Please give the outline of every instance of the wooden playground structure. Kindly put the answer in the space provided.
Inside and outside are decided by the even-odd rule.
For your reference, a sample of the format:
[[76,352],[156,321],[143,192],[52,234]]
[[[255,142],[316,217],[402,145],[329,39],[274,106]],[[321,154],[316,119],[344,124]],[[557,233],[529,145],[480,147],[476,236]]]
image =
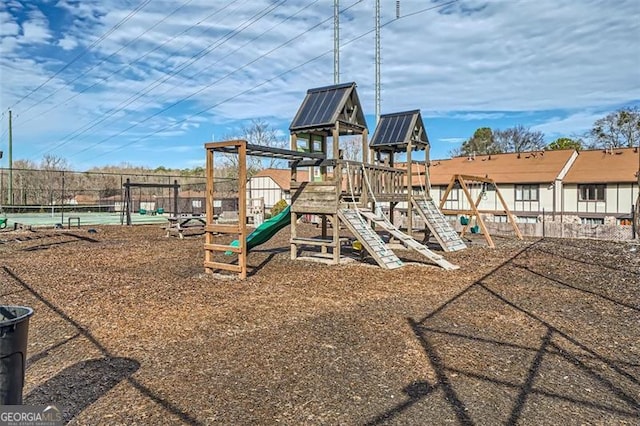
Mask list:
[[[348,229],[380,267],[387,269],[400,268],[405,264],[388,246],[377,231],[383,231],[407,248],[415,251],[446,270],[459,268],[412,237],[414,213],[420,216],[445,252],[464,250],[466,246],[429,195],[428,182],[418,191],[413,189],[412,177],[416,174],[412,160],[412,152],[423,150],[428,160],[429,142],[419,110],[382,115],[370,144],[368,142],[368,131],[355,83],[346,83],[309,90],[290,126],[291,149],[274,148],[250,144],[243,140],[205,143],[207,187],[204,266],[206,271],[224,270],[237,273],[242,280],[247,276],[246,256],[248,251],[246,217],[247,206],[246,189],[246,157],[250,155],[288,160],[291,168],[291,201],[286,224],[291,226],[290,249],[291,259],[297,259],[305,248],[315,248],[310,256],[336,265],[341,263],[341,246],[344,241],[340,234],[341,225]],[[238,172],[239,216],[237,224],[219,224],[214,221],[213,211],[215,188],[215,164],[214,157],[216,153],[238,155]],[[312,238],[298,236],[298,219],[307,215],[320,217],[320,235]],[[344,158],[339,138],[361,136],[361,162]],[[403,232],[393,224],[393,211],[400,208],[406,211],[407,229]],[[217,234],[231,235],[238,240],[232,245],[214,243]],[[237,263],[221,262],[215,258],[223,254],[237,254]],[[397,154],[406,154],[406,167],[395,167]],[[309,180],[301,180],[297,169],[308,169]],[[387,214],[381,207],[388,203]]]
[[[462,238],[475,218],[477,228],[471,232],[478,233],[480,230],[490,248],[495,248],[495,245],[482,217],[481,213],[494,213],[494,211],[485,211],[478,208],[483,198],[488,190],[494,191],[503,208],[503,211],[512,227],[517,238],[523,241],[523,237],[509,208],[498,188],[494,181],[488,177],[484,177],[465,175],[454,175],[442,196],[439,207],[442,214],[459,215],[463,215],[461,217],[463,228],[460,234]],[[469,205],[469,209],[461,209],[453,210],[444,208],[445,204],[450,193],[456,186],[462,190]],[[480,185],[482,189],[478,193],[474,200],[470,187],[475,185]]]

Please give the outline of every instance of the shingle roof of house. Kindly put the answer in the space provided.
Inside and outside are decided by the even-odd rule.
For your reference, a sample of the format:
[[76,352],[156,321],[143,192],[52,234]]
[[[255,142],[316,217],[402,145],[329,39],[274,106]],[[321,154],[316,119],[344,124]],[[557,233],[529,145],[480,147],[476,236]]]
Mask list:
[[[274,180],[275,183],[281,188],[286,191],[290,191],[291,175],[291,169],[284,169],[268,168],[270,169],[265,169],[258,172],[252,177],[268,177]],[[300,181],[304,181],[308,180],[308,171],[298,170],[298,178]]]
[[[572,150],[557,150],[555,151],[544,151],[487,155],[480,155],[473,157],[457,157],[445,160],[433,160],[429,169],[431,185],[447,185],[454,174],[461,174],[486,177],[493,179],[497,183],[542,183],[553,182],[576,151]],[[412,180],[414,185],[419,185],[418,177],[414,176]]]
[[637,149],[633,148],[624,148],[611,150],[596,150],[580,151],[578,157],[564,179],[564,183],[592,183],[637,182],[637,174],[639,166],[639,155]]

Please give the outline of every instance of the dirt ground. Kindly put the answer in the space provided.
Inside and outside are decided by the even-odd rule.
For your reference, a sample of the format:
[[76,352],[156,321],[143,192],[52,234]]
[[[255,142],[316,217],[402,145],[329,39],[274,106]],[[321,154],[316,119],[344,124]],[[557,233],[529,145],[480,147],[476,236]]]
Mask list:
[[[476,244],[464,251],[444,256],[462,269],[448,272],[433,266],[412,264],[392,271],[357,262],[337,267],[289,259],[288,228],[249,255],[250,276],[244,283],[203,274],[203,237],[166,238],[158,225],[74,230],[0,233],[0,304],[28,305],[36,309],[30,324],[24,403],[33,404],[59,403],[71,424],[409,424],[602,424],[640,424],[640,248],[637,244],[582,240],[497,238],[495,251]],[[398,251],[401,258],[419,260],[410,252]],[[304,231],[310,235],[318,231],[309,225]]]

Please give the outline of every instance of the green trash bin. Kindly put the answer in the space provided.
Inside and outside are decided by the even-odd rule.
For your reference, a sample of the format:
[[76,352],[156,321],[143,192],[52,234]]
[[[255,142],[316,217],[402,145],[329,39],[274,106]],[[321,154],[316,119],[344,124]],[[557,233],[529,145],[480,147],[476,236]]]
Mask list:
[[26,357],[27,353],[28,329],[29,318],[33,313],[32,308],[19,306],[0,306],[0,405],[18,405],[22,404],[22,394],[24,382]]

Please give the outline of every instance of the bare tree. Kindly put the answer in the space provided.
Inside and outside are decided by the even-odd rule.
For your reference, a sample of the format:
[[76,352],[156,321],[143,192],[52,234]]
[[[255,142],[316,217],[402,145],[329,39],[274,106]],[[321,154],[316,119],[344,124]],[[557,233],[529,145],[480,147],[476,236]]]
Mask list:
[[539,131],[533,131],[529,128],[518,124],[517,126],[503,130],[495,130],[493,133],[496,144],[500,147],[500,151],[505,152],[520,152],[538,150],[543,149],[545,146],[543,133]]
[[340,141],[341,148],[343,153],[343,159],[357,161],[362,161],[362,137],[353,136],[344,139]]
[[640,109],[637,107],[624,108],[611,113],[597,120],[590,131],[589,136],[591,140],[590,148],[607,148],[611,149],[637,146],[640,141]]
[[[251,120],[250,124],[242,127],[238,133],[239,136],[225,135],[223,139],[243,139],[251,144],[275,148],[285,148],[287,144],[286,138],[279,138],[277,130],[267,123],[261,120]],[[247,157],[247,176],[250,177],[255,174],[260,170],[266,168],[285,167],[286,163],[282,160],[276,158],[266,157]],[[223,159],[219,164],[224,172],[224,177],[237,177],[238,173],[238,156],[234,154],[223,155]]]

